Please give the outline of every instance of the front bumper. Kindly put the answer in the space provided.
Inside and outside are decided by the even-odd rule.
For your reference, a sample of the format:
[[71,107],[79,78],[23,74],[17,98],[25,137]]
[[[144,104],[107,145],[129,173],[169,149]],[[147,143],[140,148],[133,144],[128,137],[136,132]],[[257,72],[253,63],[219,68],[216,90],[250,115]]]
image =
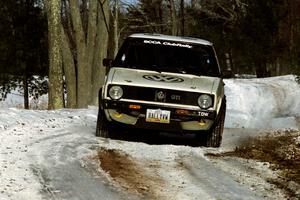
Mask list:
[[[174,131],[194,131],[209,130],[212,126],[216,118],[216,111],[210,110],[206,110],[185,109],[176,108],[169,106],[165,106],[146,103],[136,103],[117,101],[105,100],[102,105],[108,119],[109,120],[122,125],[122,124],[136,128],[153,129],[157,130]],[[146,122],[146,113],[147,109],[157,109],[166,110],[170,111],[170,123],[162,123]]]

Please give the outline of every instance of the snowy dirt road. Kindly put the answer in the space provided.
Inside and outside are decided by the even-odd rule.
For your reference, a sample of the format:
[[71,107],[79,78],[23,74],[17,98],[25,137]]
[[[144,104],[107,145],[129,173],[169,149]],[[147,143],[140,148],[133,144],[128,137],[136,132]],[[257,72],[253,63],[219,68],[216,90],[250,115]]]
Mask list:
[[[96,109],[73,111],[57,111],[53,112],[43,111],[29,111],[12,109],[4,111],[10,115],[10,125],[3,128],[0,136],[6,135],[10,137],[1,137],[1,176],[0,199],[76,199],[80,200],[89,199],[162,199],[170,198],[175,199],[244,199],[260,199],[261,197],[245,185],[241,184],[233,176],[214,164],[203,153],[216,150],[178,145],[152,145],[144,143],[96,138],[94,134],[96,115]],[[226,130],[224,137],[227,138],[228,134],[240,134],[238,130]],[[226,144],[226,139],[224,149],[234,145],[232,140]],[[13,116],[17,116],[15,122]]]
[[[145,138],[141,141],[112,140],[94,137],[97,112],[97,107],[79,110],[39,111],[29,111],[11,108],[0,109],[0,200],[6,200],[33,199],[31,200],[52,199],[92,200],[97,199],[201,199],[290,199],[285,190],[270,182],[278,176],[277,172],[271,169],[268,163],[234,157],[216,157],[208,155],[224,153],[231,151],[247,142],[250,137],[255,137],[272,132],[279,127],[291,129],[299,129],[299,101],[292,101],[300,96],[298,91],[294,92],[291,77],[284,77],[279,80],[260,81],[228,81],[227,85],[228,103],[227,127],[224,133],[222,147],[217,149],[198,147],[193,147],[192,138],[179,138],[159,137],[155,140]],[[280,83],[289,85],[289,90],[285,90],[284,96],[288,93],[290,98],[281,105],[276,102],[260,102],[266,106],[261,119],[265,121],[265,129],[261,130],[261,123],[256,127],[259,115],[253,106],[246,106],[247,97],[247,91],[251,90],[252,98],[267,99],[260,95],[269,94],[268,84],[278,87],[281,91]],[[234,92],[239,93],[239,99],[234,99]],[[276,89],[276,95],[281,95]],[[239,84],[244,86],[237,88]]]

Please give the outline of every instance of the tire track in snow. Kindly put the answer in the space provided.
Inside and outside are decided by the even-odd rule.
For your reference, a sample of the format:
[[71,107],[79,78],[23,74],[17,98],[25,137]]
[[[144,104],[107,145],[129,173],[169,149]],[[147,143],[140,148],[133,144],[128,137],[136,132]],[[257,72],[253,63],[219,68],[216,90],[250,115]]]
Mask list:
[[77,131],[64,132],[62,129],[60,136],[50,137],[44,138],[37,143],[32,145],[33,149],[42,149],[42,151],[37,154],[32,154],[32,158],[37,162],[32,167],[36,174],[40,174],[40,180],[44,187],[44,195],[46,199],[76,199],[80,200],[107,199],[117,200],[122,199],[129,199],[129,198],[122,196],[118,190],[112,187],[96,173],[92,164],[85,163],[82,159],[84,159],[83,154],[88,154],[92,152],[88,148],[98,143],[93,137],[90,138],[77,133],[81,131],[77,129]]
[[[12,200],[27,199],[37,200],[46,199],[70,199],[74,200],[113,199],[135,199],[122,194],[118,189],[114,188],[95,170],[93,163],[87,164],[84,162],[85,156],[89,155],[96,151],[90,149],[98,143],[94,135],[95,122],[96,116],[93,114],[96,110],[31,111],[25,110],[11,109],[6,113],[1,111],[0,130],[0,142],[8,146],[0,145],[1,153],[0,158],[1,174],[0,199],[8,199]],[[22,144],[26,147],[23,153]]]
[[[144,178],[139,178],[137,185],[141,183],[149,184],[145,179],[145,177],[155,177],[164,181],[161,188],[152,188],[150,183],[150,194],[152,192],[159,197],[165,197],[155,199],[189,200],[208,199],[237,200],[241,199],[258,200],[262,198],[247,187],[236,181],[234,177],[218,168],[214,166],[212,162],[205,157],[202,152],[202,148],[168,145],[149,145],[141,143],[136,143],[131,146],[131,142],[110,140],[108,144],[99,144],[103,147],[113,152],[122,152],[123,156],[121,157],[131,158],[130,170],[137,171],[144,171],[145,175]],[[110,176],[120,184],[122,184],[123,175],[117,173]],[[130,180],[131,173],[129,171],[127,179],[125,182]],[[104,165],[104,171],[108,171],[111,169]],[[112,160],[117,156],[111,156]],[[133,190],[138,188],[131,186]],[[123,170],[128,171],[129,169],[125,168]],[[119,168],[115,167],[117,172]],[[119,165],[119,163],[115,163],[115,165]],[[126,159],[123,160],[127,163]]]
[[186,179],[190,181],[194,187],[203,188],[201,189],[205,192],[209,199],[235,200],[245,199],[252,200],[257,200],[262,198],[258,196],[246,187],[243,186],[239,183],[229,174],[225,172],[221,169],[216,167],[209,161],[203,158],[198,157],[194,157],[188,158],[184,157],[182,158],[178,158],[180,166],[184,168]]

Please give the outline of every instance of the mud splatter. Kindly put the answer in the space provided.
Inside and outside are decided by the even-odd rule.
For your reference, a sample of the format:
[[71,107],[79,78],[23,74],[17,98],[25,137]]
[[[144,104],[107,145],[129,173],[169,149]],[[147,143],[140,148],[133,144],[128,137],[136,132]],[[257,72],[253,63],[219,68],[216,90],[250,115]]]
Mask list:
[[158,177],[150,175],[147,171],[146,167],[136,161],[129,155],[119,150],[101,148],[98,152],[98,156],[100,160],[100,166],[104,171],[110,175],[115,182],[116,182],[123,188],[129,192],[142,195],[143,197],[151,199],[161,199],[160,188],[164,187],[164,181]]

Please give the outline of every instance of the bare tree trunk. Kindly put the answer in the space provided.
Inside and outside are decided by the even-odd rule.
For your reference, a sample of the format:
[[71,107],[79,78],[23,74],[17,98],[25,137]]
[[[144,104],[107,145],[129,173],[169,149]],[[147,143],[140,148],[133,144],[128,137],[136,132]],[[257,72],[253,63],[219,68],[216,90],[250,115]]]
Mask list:
[[225,55],[226,69],[228,70],[232,70],[232,58],[230,53],[226,52]]
[[[163,24],[164,23],[163,20],[163,5],[162,0],[159,0],[158,5],[158,10],[159,24]],[[160,31],[158,32],[163,33],[164,32],[164,28],[165,27],[162,26],[158,27]]]
[[67,89],[67,106],[81,108],[85,107],[89,104],[93,105],[97,104],[98,91],[104,79],[105,73],[105,68],[101,66],[103,58],[106,57],[108,36],[109,2],[108,0],[90,0],[88,1],[84,0],[82,9],[88,10],[87,31],[85,34],[84,24],[79,8],[79,2],[75,0],[69,0],[69,3],[66,3],[64,9],[68,9],[72,20],[66,20],[68,26],[69,32],[65,31],[63,25],[60,26],[61,34],[61,51]]
[[295,64],[294,60],[295,58],[295,51],[294,53],[295,45],[295,27],[295,14],[296,16],[295,10],[296,6],[295,5],[295,1],[291,1],[290,4],[290,10],[291,10],[289,14],[289,21],[290,27],[289,40],[290,38],[289,45],[289,53],[291,57],[290,60],[292,68]]
[[49,0],[48,5],[48,21],[49,43],[49,105],[49,109],[58,109],[63,108],[63,80],[62,76],[63,72],[62,69],[62,65],[60,51],[60,46],[61,42],[60,38],[60,0]]
[[268,77],[267,63],[266,62],[264,59],[260,59],[255,63],[255,67],[257,78],[261,78]]
[[[83,30],[87,30],[89,25],[89,12],[91,4],[92,3],[91,0],[81,0],[81,4],[79,4],[80,6],[79,5],[81,15]],[[79,0],[78,2],[80,2]]]
[[176,12],[175,6],[174,4],[174,0],[169,0],[170,5],[170,9],[171,25],[171,34],[174,35],[178,35],[177,25]]
[[94,52],[95,52],[96,43],[97,23],[97,7],[98,3],[97,0],[90,0],[89,3],[89,11],[88,24],[87,43],[88,63],[89,67],[88,67],[91,71],[90,73],[89,71],[89,80],[92,80],[88,83],[92,85],[90,85],[91,91],[89,97],[89,104],[91,105],[95,105],[94,101],[93,100],[93,82],[92,84],[93,79],[92,70],[94,61],[94,56],[96,56]]
[[96,44],[93,68],[93,74],[92,79],[93,87],[92,92],[93,104],[97,104],[98,102],[98,93],[100,88],[104,81],[104,79],[106,72],[106,68],[103,66],[102,61],[107,55],[108,34],[109,26],[108,28],[109,16],[109,7],[108,0],[99,0],[99,5],[100,9],[98,19],[97,31]]
[[275,63],[276,67],[276,76],[279,76],[281,73],[281,67],[280,60],[278,57],[276,60],[276,65]]
[[119,45],[119,38],[118,29],[119,25],[118,27],[119,15],[119,0],[115,0],[114,10],[113,27],[113,37],[114,35],[113,39],[114,43],[113,49],[114,47],[113,52],[113,57],[115,57],[117,53]]
[[88,59],[86,43],[85,36],[83,29],[78,3],[76,0],[70,0],[70,4],[72,21],[75,33],[75,37],[77,54],[77,107],[80,108],[86,108],[88,105],[88,101],[91,94],[91,69],[89,65],[88,64]]
[[111,13],[110,11],[110,18],[109,31],[108,48],[109,46],[108,50],[107,57],[111,59],[114,59],[116,55],[118,50],[119,40],[119,23],[118,25],[119,17],[119,0],[114,0],[113,9]]
[[29,98],[28,83],[28,77],[26,71],[25,72],[23,76],[23,80],[24,96],[24,109],[29,109]]
[[77,104],[77,100],[76,79],[76,75],[74,59],[70,47],[68,38],[62,25],[61,23],[61,39],[62,37],[61,49],[63,61],[63,66],[65,78],[66,87],[67,95],[67,102],[66,106],[69,108],[76,108]]
[[181,17],[180,20],[181,28],[180,26],[181,30],[181,35],[184,36],[185,34],[185,15],[184,11],[185,7],[184,4],[184,0],[181,0],[180,3],[180,13]]

